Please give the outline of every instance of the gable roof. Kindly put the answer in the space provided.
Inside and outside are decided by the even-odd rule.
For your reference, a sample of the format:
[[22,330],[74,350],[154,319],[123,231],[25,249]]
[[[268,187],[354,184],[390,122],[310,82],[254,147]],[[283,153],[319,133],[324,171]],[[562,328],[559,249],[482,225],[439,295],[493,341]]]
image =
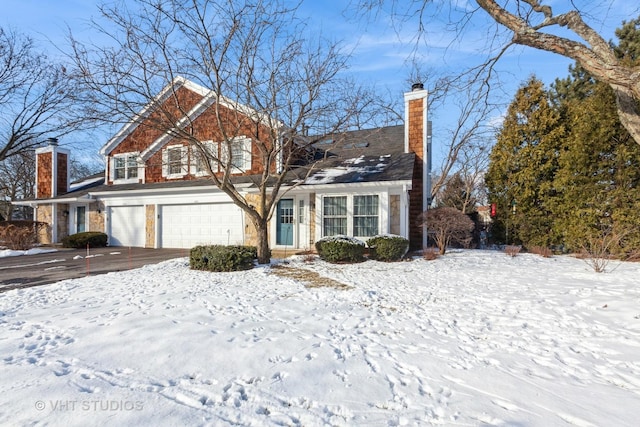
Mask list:
[[[262,122],[270,123],[269,117],[265,114],[259,112],[252,108],[223,96],[219,95],[214,91],[206,88],[183,77],[178,76],[170,83],[129,122],[120,129],[99,151],[101,155],[106,155],[114,149],[132,133],[153,111],[154,107],[164,102],[179,89],[183,87],[203,97],[176,125],[177,128],[182,128],[199,116],[217,101],[226,107],[240,112],[248,116],[256,118]],[[166,131],[148,146],[141,154],[142,161],[147,159],[170,141],[173,137],[170,132]],[[279,121],[273,120],[275,127],[283,126]]]

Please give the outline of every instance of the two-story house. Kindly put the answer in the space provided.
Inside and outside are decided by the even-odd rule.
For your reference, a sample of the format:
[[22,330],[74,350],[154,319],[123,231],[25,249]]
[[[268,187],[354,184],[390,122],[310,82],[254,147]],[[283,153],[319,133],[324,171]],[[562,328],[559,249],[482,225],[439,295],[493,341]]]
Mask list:
[[[84,231],[103,231],[109,236],[109,245],[156,248],[189,248],[199,244],[255,244],[255,231],[245,213],[213,183],[200,154],[203,146],[224,161],[230,147],[234,166],[233,183],[246,199],[257,196],[253,178],[271,165],[263,165],[256,151],[255,129],[245,134],[240,130],[230,146],[219,144],[222,139],[212,112],[213,107],[228,109],[230,117],[238,117],[246,108],[212,95],[211,90],[179,77],[158,95],[160,102],[170,94],[188,100],[184,114],[198,140],[205,142],[197,149],[168,132],[142,124],[153,116],[153,107],[148,107],[110,139],[100,150],[106,165],[104,173],[76,183],[69,183],[69,150],[59,147],[55,141],[36,151],[36,198],[17,202],[35,207],[35,220],[47,222],[50,226],[41,237],[41,243],[57,243],[66,235]],[[313,146],[323,154],[309,173],[301,174],[292,169],[270,224],[269,236],[271,249],[287,248],[308,249],[321,237],[340,234],[366,239],[374,235],[388,233],[408,237],[415,249],[424,246],[423,229],[415,220],[426,207],[429,193],[429,155],[427,109],[427,91],[418,83],[405,96],[405,125],[353,131],[324,138]],[[299,170],[308,170],[308,164],[301,164]]]

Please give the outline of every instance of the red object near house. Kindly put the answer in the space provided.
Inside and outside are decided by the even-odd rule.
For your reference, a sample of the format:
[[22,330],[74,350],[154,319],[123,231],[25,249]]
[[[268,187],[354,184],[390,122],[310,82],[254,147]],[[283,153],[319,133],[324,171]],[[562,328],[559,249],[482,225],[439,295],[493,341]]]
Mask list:
[[492,203],[491,206],[490,215],[491,217],[495,217],[497,213],[497,208],[495,203]]

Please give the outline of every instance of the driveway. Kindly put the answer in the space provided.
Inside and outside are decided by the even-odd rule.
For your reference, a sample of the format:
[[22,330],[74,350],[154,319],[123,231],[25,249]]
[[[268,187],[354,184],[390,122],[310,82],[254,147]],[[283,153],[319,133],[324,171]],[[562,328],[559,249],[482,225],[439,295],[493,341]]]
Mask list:
[[60,248],[55,252],[32,255],[0,258],[0,292],[12,289],[36,286],[55,282],[70,279],[138,268],[148,264],[153,264],[170,259],[188,256],[189,249],[156,249],[117,247],[91,248],[87,257],[87,249],[72,249]]

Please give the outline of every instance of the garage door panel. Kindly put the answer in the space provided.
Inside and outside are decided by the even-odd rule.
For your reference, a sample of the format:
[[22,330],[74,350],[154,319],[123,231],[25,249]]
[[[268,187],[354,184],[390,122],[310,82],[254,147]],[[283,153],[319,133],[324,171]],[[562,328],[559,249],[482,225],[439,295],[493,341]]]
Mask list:
[[114,206],[109,208],[109,246],[120,246],[145,247],[145,218],[143,206]]
[[216,204],[166,205],[160,206],[160,246],[167,248],[190,248],[202,244],[239,244],[243,243],[242,212],[237,206],[227,203],[220,203]]

